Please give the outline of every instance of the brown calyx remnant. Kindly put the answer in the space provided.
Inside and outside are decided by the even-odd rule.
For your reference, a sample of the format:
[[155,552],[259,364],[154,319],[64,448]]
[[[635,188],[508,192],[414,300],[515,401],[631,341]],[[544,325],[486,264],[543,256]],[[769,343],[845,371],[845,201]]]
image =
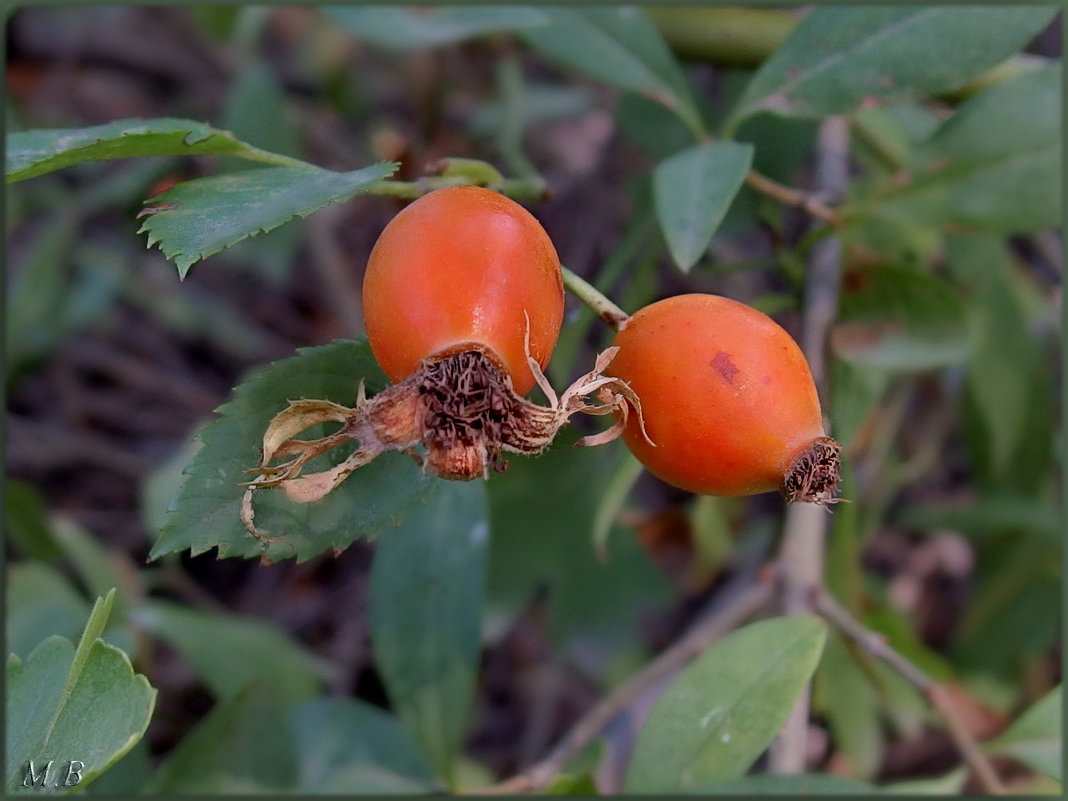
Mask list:
[[780,488],[782,494],[788,503],[807,502],[822,505],[834,504],[843,500],[835,497],[840,477],[840,461],[841,447],[836,440],[826,436],[818,438],[796,458],[787,470]]
[[[472,344],[468,349],[440,354],[424,361],[414,374],[368,399],[361,381],[354,409],[324,400],[297,400],[275,416],[264,435],[262,458],[257,478],[247,484],[241,507],[241,519],[249,533],[261,539],[271,539],[255,528],[252,496],[255,490],[274,487],[282,489],[291,501],[307,503],[322,499],[350,474],[386,451],[399,450],[410,453],[428,474],[451,480],[469,480],[487,477],[489,468],[506,469],[502,453],[537,454],[550,445],[559,429],[577,412],[596,415],[617,414],[616,424],[602,433],[581,439],[576,445],[594,445],[612,441],[621,434],[632,406],[641,419],[639,399],[625,382],[602,374],[619,348],[610,348],[598,356],[595,366],[558,397],[532,357],[527,362],[550,404],[545,408],[520,397],[492,354]],[[308,461],[350,440],[359,444],[350,456],[331,469],[307,475],[300,475]],[[320,439],[300,440],[295,437],[312,426],[327,422],[341,422],[341,429]]]

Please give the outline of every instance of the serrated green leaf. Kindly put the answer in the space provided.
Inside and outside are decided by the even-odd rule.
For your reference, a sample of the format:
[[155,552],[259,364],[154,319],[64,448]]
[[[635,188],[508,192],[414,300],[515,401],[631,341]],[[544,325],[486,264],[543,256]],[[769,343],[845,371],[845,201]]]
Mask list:
[[816,797],[828,795],[860,795],[881,792],[876,786],[855,779],[829,774],[756,774],[728,781],[706,784],[686,791],[686,795],[729,795],[734,797],[757,796],[783,796],[800,795]]
[[734,142],[708,142],[694,146],[674,155],[657,165],[652,178],[657,215],[669,249],[677,266],[687,272],[705,253],[714,234],[743,183],[752,161],[754,149],[751,145]]
[[1003,733],[985,745],[986,753],[993,755],[1008,756],[1058,781],[1062,781],[1063,772],[1062,723],[1062,687],[1058,686],[1031,707]]
[[974,327],[968,306],[958,292],[947,282],[929,274],[900,267],[880,267],[867,270],[847,280],[847,287],[841,295],[839,323],[832,329],[831,344],[838,356],[855,364],[890,370],[913,371],[926,370],[962,362],[968,357],[974,340]]
[[741,778],[774,738],[817,666],[826,636],[826,625],[816,617],[806,616],[766,620],[740,628],[711,647],[682,672],[660,696],[638,736],[624,786],[629,793],[679,792],[700,787],[715,781]]
[[6,630],[8,651],[24,658],[46,638],[56,634],[73,640],[80,633],[89,610],[89,604],[62,573],[46,564],[33,561],[8,565],[6,593],[7,605]]
[[132,157],[198,155],[232,155],[255,158],[263,152],[236,139],[229,132],[216,129],[202,122],[175,118],[123,119],[96,126],[77,129],[40,129],[9,134],[7,138],[6,175],[9,183],[34,177],[83,162]]
[[296,783],[297,767],[296,746],[289,726],[286,705],[276,698],[269,684],[258,681],[217,705],[186,735],[158,769],[144,792],[156,795],[182,795],[209,794],[213,795],[252,794],[261,796],[267,793],[291,791]]
[[298,772],[297,792],[309,795],[350,794],[420,794],[435,791],[435,783],[424,758],[398,720],[382,710],[356,700],[344,698],[325,698],[308,701],[294,708],[290,716],[297,750]]
[[367,41],[382,47],[397,49],[413,49],[456,43],[480,36],[517,30],[547,24],[550,19],[549,14],[542,9],[518,6],[425,7],[413,8],[382,6],[320,6],[321,12],[344,29]]
[[862,7],[818,7],[806,15],[783,44],[757,71],[732,114],[729,127],[762,110],[789,116],[818,117],[851,112],[866,102],[895,103],[942,92],[959,86],[1019,50],[1052,19],[1057,10],[1050,7],[928,6],[870,6]]
[[540,9],[550,17],[550,24],[518,30],[519,36],[529,45],[554,61],[620,88],[644,95],[664,105],[678,115],[693,133],[701,132],[703,125],[683,72],[656,28],[641,9],[636,7],[573,7],[553,6]]
[[328,204],[344,202],[369,189],[395,171],[396,164],[377,164],[356,171],[340,173],[314,167],[300,168],[278,167],[242,171],[231,174],[201,178],[182,183],[151,200],[160,210],[147,216],[139,232],[147,232],[149,246],[158,243],[167,258],[175,260],[180,275],[184,277],[191,265],[248,237],[274,229],[296,216],[305,217]]
[[889,191],[876,200],[876,209],[930,225],[953,225],[975,227],[1000,233],[1021,233],[1057,225],[1061,218],[1062,135],[1061,114],[1063,91],[1059,62],[978,94],[961,106],[917,151],[912,167],[913,181]]
[[77,648],[67,639],[54,635],[38,645],[24,662],[12,654],[7,663],[7,726],[6,791],[16,792],[25,779],[28,763],[33,760],[38,774],[42,765],[54,759],[54,770],[45,781],[58,792],[70,792],[75,788],[66,786],[69,762],[82,762],[81,779],[76,786],[84,787],[132,748],[142,737],[151,717],[157,693],[144,676],[135,674],[126,653],[100,639],[114,600],[113,591],[95,603]]
[[[297,355],[269,366],[237,387],[231,400],[218,409],[219,419],[199,435],[203,445],[186,469],[187,475],[149,558],[188,549],[195,555],[217,547],[221,556],[309,559],[329,549],[346,547],[357,539],[377,536],[381,531],[401,524],[411,511],[424,502],[435,480],[426,477],[410,458],[397,452],[383,455],[351,476],[326,498],[312,505],[288,502],[280,492],[264,489],[255,494],[256,524],[273,536],[284,536],[284,540],[260,541],[247,533],[238,519],[247,471],[260,463],[262,437],[272,417],[286,407],[289,399],[318,398],[353,406],[359,381],[366,378],[369,394],[385,386],[385,379],[364,341],[341,341],[329,345],[299,350]],[[324,457],[336,465],[349,453],[342,446]]]
[[425,505],[414,512],[400,528],[377,542],[370,580],[370,620],[372,644],[376,662],[394,708],[415,741],[421,746],[435,770],[450,785],[454,783],[453,766],[470,712],[478,664],[481,636],[481,620],[489,539],[486,491],[484,483],[439,482]]
[[162,601],[149,601],[131,611],[132,620],[170,646],[184,658],[217,698],[226,699],[233,697],[255,680],[262,680],[279,700],[303,700],[318,693],[324,680],[331,676],[331,666],[305,649],[276,626],[259,619],[219,613],[206,613],[187,607]]

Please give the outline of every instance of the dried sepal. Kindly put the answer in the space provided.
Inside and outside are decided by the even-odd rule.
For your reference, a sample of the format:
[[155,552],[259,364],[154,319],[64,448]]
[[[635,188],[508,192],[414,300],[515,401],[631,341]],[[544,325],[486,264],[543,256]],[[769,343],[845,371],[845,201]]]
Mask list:
[[[603,374],[618,349],[610,348],[598,356],[593,370],[580,377],[558,397],[535,360],[528,355],[528,362],[550,405],[543,407],[519,396],[493,356],[476,346],[424,361],[414,374],[368,399],[361,384],[354,408],[322,400],[294,400],[271,421],[264,435],[261,465],[253,471],[258,476],[247,484],[241,507],[241,521],[254,537],[273,539],[255,527],[252,497],[256,489],[281,488],[291,501],[305,503],[321,500],[352,473],[386,451],[407,451],[417,458],[425,473],[452,480],[469,480],[487,477],[489,468],[504,469],[502,453],[536,455],[548,447],[574,414],[617,415],[617,422],[606,431],[579,440],[578,445],[589,446],[614,441],[621,433],[631,412],[636,413],[644,433],[639,399],[625,382]],[[343,443],[355,441],[358,448],[341,463],[327,470],[301,476],[304,467],[312,460]],[[342,426],[330,435],[311,440],[296,439],[307,428],[332,421]]]
[[835,497],[840,479],[840,462],[841,446],[837,441],[829,437],[819,437],[799,455],[794,460],[786,472],[780,489],[781,493],[788,503],[806,502],[825,506],[847,501]]

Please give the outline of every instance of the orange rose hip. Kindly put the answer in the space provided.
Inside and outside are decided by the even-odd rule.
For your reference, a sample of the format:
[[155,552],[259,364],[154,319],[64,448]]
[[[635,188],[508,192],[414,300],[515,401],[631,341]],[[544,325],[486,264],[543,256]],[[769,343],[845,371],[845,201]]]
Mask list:
[[653,446],[643,435],[635,419],[629,421],[623,436],[629,448],[650,472],[670,484],[700,494],[738,496],[780,490],[789,502],[833,503],[838,480],[840,446],[825,434],[819,401],[809,367],[799,347],[784,329],[764,314],[741,303],[715,295],[691,294],[672,297],[649,305],[633,315],[614,341],[620,350],[606,372],[627,382],[640,400],[645,428]]

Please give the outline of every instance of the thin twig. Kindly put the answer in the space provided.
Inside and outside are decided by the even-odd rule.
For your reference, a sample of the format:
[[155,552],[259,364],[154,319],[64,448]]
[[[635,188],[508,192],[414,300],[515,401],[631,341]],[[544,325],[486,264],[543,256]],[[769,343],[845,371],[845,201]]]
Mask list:
[[476,792],[489,795],[535,793],[548,785],[570,759],[574,757],[620,713],[629,706],[651,686],[677,671],[723,636],[760,610],[772,598],[773,581],[760,581],[747,588],[727,606],[699,622],[689,632],[642,670],[589,710],[545,758],[521,773],[501,783]]
[[787,205],[798,207],[815,217],[824,221],[833,227],[837,228],[842,226],[843,220],[840,214],[810,194],[797,189],[780,184],[755,171],[751,170],[746,174],[746,182],[754,189]]
[[[792,504],[787,513],[783,539],[778,559],[782,580],[783,608],[786,615],[801,615],[812,611],[812,596],[823,584],[824,545],[828,516],[824,508],[814,504]],[[819,241],[813,249],[806,281],[805,302],[800,344],[808,362],[818,391],[822,396],[826,369],[824,355],[830,326],[836,316],[840,266],[840,241],[833,236]],[[830,197],[840,197],[848,180],[848,124],[844,118],[830,117],[820,125],[816,158],[816,185],[822,193]],[[805,771],[811,694],[807,683],[769,752],[769,771],[777,773],[799,773]]]
[[1004,795],[1006,790],[989,761],[968,729],[945,687],[933,680],[920,669],[891,647],[881,635],[868,629],[841,606],[826,591],[820,591],[814,599],[815,608],[820,614],[874,657],[883,661],[899,673],[924,695],[945,723],[949,734],[963,758],[974,771],[985,789],[991,794]]
[[565,287],[596,313],[603,320],[615,330],[622,330],[629,318],[626,313],[591,284],[567,268],[562,267],[563,279]]

